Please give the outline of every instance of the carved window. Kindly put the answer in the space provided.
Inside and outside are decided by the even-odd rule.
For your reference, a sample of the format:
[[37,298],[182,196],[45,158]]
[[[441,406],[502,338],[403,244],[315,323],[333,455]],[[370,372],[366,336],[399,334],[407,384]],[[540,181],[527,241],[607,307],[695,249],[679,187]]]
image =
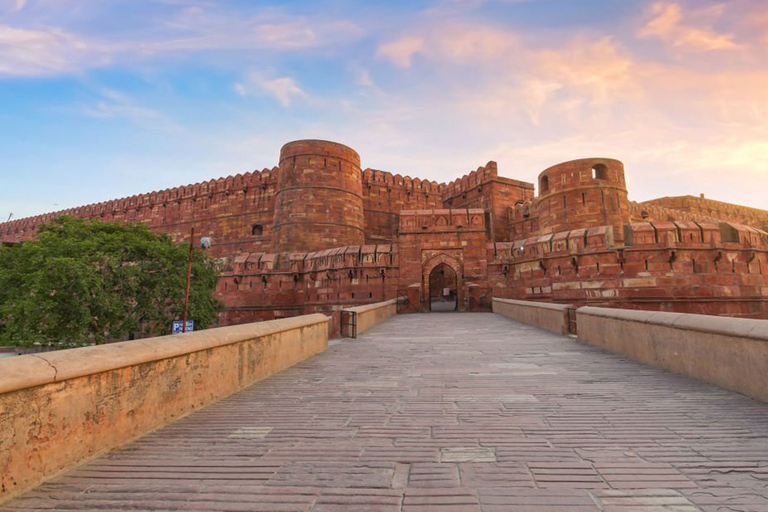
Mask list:
[[253,224],[251,230],[252,236],[257,236],[259,237],[263,235],[263,225],[259,224]]

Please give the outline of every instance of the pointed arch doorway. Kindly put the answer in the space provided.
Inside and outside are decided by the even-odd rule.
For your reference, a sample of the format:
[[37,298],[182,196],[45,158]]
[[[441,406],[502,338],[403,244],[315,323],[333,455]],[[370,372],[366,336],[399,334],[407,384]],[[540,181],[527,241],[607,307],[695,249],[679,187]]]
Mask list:
[[458,277],[455,270],[446,263],[441,263],[433,268],[429,276],[429,310],[432,312],[449,312],[458,310]]
[[424,263],[422,269],[422,311],[428,312],[432,311],[437,312],[463,311],[463,302],[464,298],[462,265],[460,260],[441,252]]

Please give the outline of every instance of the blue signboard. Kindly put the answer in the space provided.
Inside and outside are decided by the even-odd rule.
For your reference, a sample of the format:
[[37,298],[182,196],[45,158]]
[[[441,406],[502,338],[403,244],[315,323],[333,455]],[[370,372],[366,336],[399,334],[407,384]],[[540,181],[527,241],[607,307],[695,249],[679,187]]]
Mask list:
[[[177,320],[172,322],[172,334],[181,334],[183,331],[183,321]],[[186,332],[190,332],[194,331],[194,320],[187,320],[186,325]]]

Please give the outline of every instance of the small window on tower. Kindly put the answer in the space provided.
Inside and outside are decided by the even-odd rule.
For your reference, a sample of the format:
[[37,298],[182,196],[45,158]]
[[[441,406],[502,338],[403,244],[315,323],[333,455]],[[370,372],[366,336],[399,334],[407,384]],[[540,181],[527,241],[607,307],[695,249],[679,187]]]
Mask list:
[[540,194],[548,192],[549,188],[549,180],[548,176],[542,176],[540,182]]
[[253,224],[252,227],[252,236],[259,236],[259,237],[263,235],[263,225],[259,224]]
[[593,178],[600,180],[608,180],[608,174],[606,166],[603,164],[596,164],[592,169]]

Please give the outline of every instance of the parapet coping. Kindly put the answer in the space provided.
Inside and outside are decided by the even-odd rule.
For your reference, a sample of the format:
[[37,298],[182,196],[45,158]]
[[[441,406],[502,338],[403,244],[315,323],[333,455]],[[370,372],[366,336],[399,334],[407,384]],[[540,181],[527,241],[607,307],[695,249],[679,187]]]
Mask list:
[[325,315],[317,313],[290,318],[210,329],[177,335],[172,335],[96,346],[84,347],[0,359],[0,394],[62,381],[175,357],[246,341],[291,330],[329,322]]
[[363,313],[374,310],[397,304],[398,299],[391,299],[389,300],[365,305],[342,309],[342,311],[349,311],[357,313]]
[[577,309],[578,314],[647,324],[683,330],[741,338],[748,338],[761,341],[768,341],[768,320],[716,316],[684,313],[658,312],[650,311],[604,308],[587,306]]
[[531,301],[526,301],[510,299],[493,298],[493,301],[497,301],[502,303],[506,303],[524,307],[547,309],[563,312],[576,307],[569,304],[560,304]]

